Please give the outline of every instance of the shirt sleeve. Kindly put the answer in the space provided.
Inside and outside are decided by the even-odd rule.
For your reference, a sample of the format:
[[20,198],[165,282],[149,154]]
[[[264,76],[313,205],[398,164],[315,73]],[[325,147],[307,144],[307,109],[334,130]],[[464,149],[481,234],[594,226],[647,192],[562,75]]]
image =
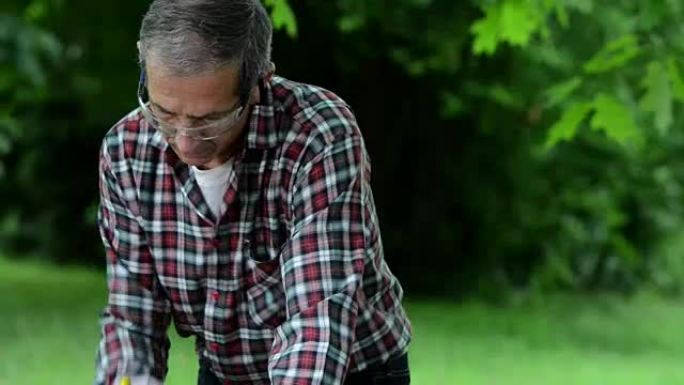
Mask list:
[[349,110],[334,109],[333,113],[339,115],[327,122],[337,126],[333,131],[333,137],[327,139],[321,150],[311,155],[305,154],[302,158],[308,158],[296,174],[291,201],[292,232],[281,253],[281,274],[285,293],[287,313],[286,321],[276,328],[269,363],[269,373],[272,384],[285,385],[342,384],[349,366],[351,347],[353,343],[360,292],[369,236],[366,222],[368,214],[363,205],[371,204],[364,193],[368,189],[370,171],[366,158],[362,139]]
[[123,178],[117,178],[104,145],[100,160],[100,203],[98,215],[98,224],[106,255],[108,302],[101,316],[101,337],[96,358],[96,385],[112,385],[117,376],[130,375],[152,376],[163,381],[167,371],[167,360],[170,343],[167,334],[170,318],[170,307],[157,280],[152,256],[142,229],[131,207],[133,199],[124,197],[124,191],[131,191],[132,187],[121,183],[133,179],[126,173]]

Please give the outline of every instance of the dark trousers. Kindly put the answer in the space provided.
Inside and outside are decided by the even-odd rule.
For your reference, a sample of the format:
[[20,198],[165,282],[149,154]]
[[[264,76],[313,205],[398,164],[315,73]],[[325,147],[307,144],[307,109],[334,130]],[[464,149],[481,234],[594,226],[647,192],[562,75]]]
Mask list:
[[[410,374],[407,353],[396,358],[391,359],[386,363],[369,368],[360,372],[348,374],[346,379],[344,385],[410,385]],[[207,363],[201,362],[198,377],[198,385],[223,385],[219,379],[211,372]]]

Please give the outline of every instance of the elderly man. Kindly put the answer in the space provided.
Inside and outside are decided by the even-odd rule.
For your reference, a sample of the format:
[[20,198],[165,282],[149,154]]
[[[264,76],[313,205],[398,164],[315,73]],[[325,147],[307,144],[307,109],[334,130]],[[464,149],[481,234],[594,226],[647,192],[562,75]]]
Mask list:
[[102,334],[97,357],[97,384],[161,384],[166,376],[169,341],[166,333],[172,319],[180,336],[195,336],[200,369],[198,384],[409,384],[409,372],[406,354],[411,335],[410,324],[401,305],[402,288],[385,263],[370,182],[370,167],[362,136],[349,106],[332,92],[275,76],[270,57],[272,29],[267,13],[257,0],[154,0],[143,20],[138,45],[142,69],[138,94],[139,107],[115,125],[104,138],[100,156],[100,231],[107,255],[108,303],[102,315]]

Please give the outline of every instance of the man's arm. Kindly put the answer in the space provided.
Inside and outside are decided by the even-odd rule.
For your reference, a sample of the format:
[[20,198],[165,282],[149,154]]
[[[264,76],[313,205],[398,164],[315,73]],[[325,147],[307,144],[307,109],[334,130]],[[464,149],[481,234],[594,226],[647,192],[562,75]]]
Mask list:
[[105,146],[103,145],[100,162],[100,190],[101,200],[98,215],[98,223],[106,254],[108,288],[109,292],[107,305],[101,317],[102,332],[96,359],[97,373],[96,384],[111,385],[123,375],[136,376],[151,376],[161,380],[166,376],[168,351],[170,344],[166,333],[170,322],[170,313],[169,304],[164,296],[155,273],[153,258],[146,242],[144,234],[124,195],[124,191],[113,171],[111,162]]
[[351,112],[346,108],[336,106],[325,112],[334,115],[325,123],[333,125],[330,137],[325,138],[323,148],[314,154],[304,154],[306,162],[300,166],[295,179],[291,202],[292,233],[281,254],[281,272],[286,298],[287,320],[276,329],[269,364],[271,383],[279,385],[323,385],[341,384],[349,367],[350,351],[353,343],[361,285],[369,240],[367,205],[372,204],[367,198],[370,168],[367,162],[362,139]]

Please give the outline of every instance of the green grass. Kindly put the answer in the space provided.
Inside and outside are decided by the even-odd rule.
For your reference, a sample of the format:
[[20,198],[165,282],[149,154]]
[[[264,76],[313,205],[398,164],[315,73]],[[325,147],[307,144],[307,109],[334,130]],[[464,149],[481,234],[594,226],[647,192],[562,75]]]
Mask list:
[[[644,295],[627,300],[618,298],[560,297],[510,307],[493,307],[475,303],[457,305],[438,302],[408,302],[407,306],[415,331],[410,356],[414,384],[490,384],[609,385],[684,384],[684,305]],[[48,384],[87,384],[92,382],[94,353],[98,338],[98,314],[105,300],[104,276],[85,270],[0,260],[0,385]],[[192,349],[192,341],[173,336],[168,385],[195,384],[197,364]]]

